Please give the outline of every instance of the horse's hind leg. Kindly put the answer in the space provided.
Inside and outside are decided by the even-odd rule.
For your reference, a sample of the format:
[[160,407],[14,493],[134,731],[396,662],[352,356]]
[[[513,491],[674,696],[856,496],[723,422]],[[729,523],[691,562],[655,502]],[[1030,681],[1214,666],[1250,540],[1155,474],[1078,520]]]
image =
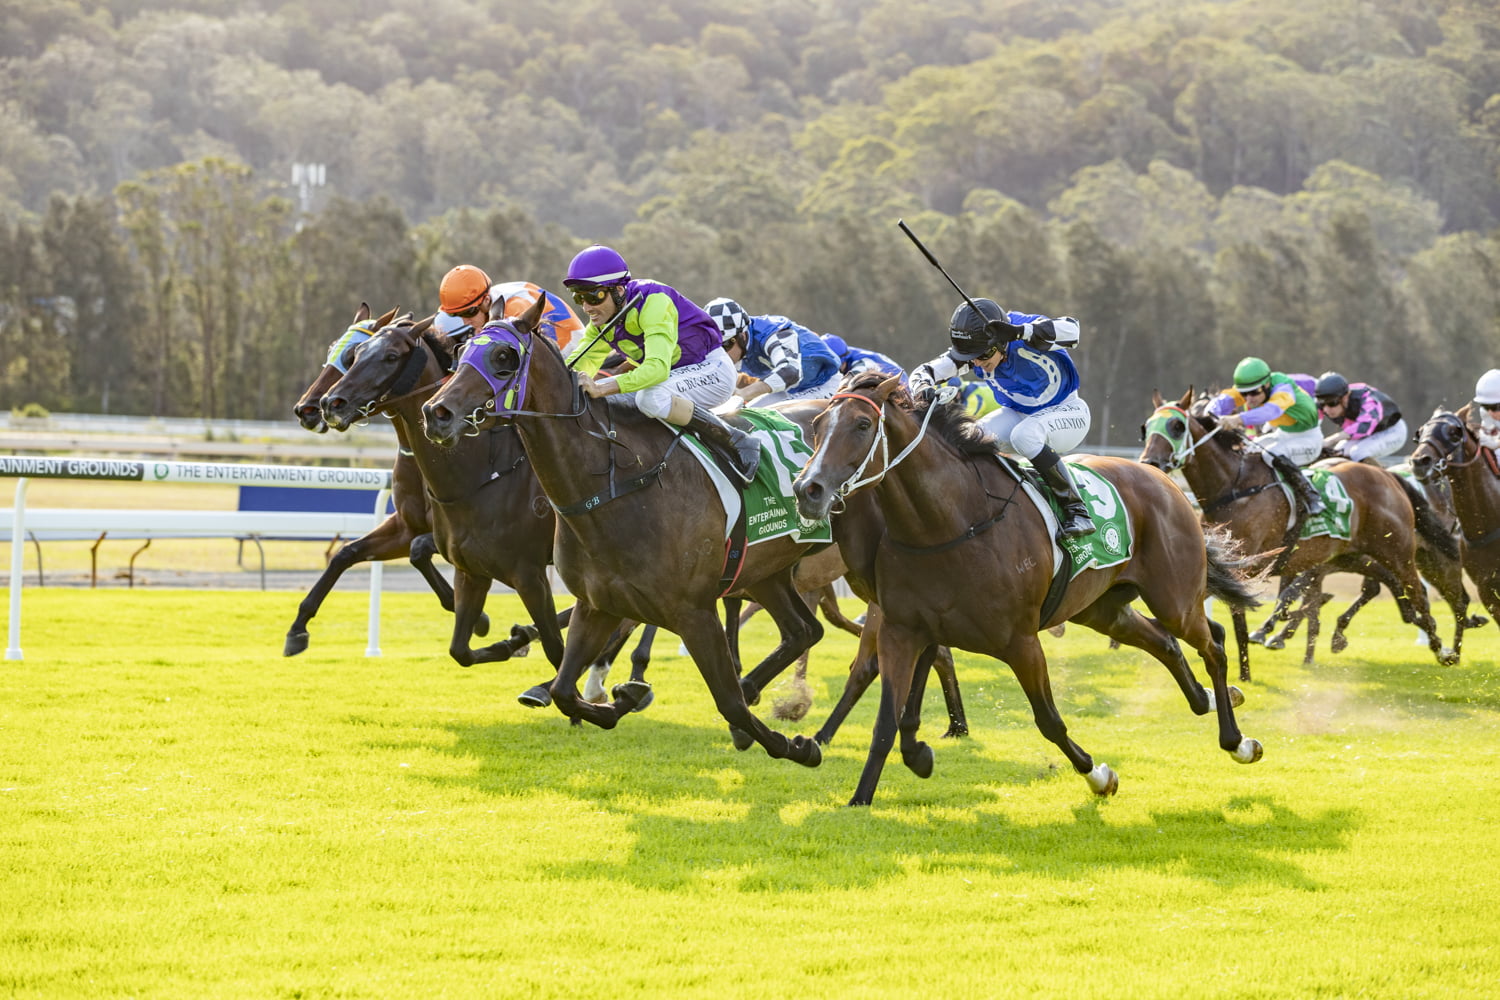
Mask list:
[[780,634],[780,642],[764,660],[739,681],[747,705],[755,705],[759,700],[761,691],[787,666],[818,642],[823,637],[823,628],[810,608],[790,583],[790,572],[757,585],[752,596],[760,602],[777,624]]
[[[297,655],[308,647],[310,638],[307,626],[340,577],[352,566],[362,562],[396,558],[408,551],[410,536],[404,521],[393,513],[371,531],[341,547],[330,560],[325,570],[299,604],[298,613],[286,635],[283,656]],[[451,599],[446,608],[452,610]]]
[[1299,576],[1290,580],[1284,577],[1274,608],[1269,618],[1247,638],[1251,642],[1271,647],[1268,637],[1278,621],[1286,619],[1291,605],[1300,594],[1305,582],[1305,576]]
[[[800,736],[790,739],[768,727],[751,713],[744,697],[729,651],[725,633],[714,608],[691,610],[676,621],[664,623],[679,635],[713,696],[717,709],[733,731],[742,734],[762,746],[773,759],[789,759],[807,766],[817,766],[821,761],[821,750],[815,742]],[[806,610],[792,590],[793,599]]]
[[901,754],[905,765],[920,778],[930,777],[934,767],[934,753],[929,745],[917,739],[920,722],[921,707],[927,681],[939,646],[933,645],[923,651],[915,664],[912,683],[899,724]]
[[829,623],[857,637],[861,634],[862,627],[845,616],[842,612],[834,585],[830,583],[810,594],[814,597],[817,607]]
[[828,719],[813,737],[822,746],[829,743],[849,713],[878,674],[877,639],[883,615],[877,604],[870,604],[867,609],[865,623],[854,659],[851,663],[844,690]]
[[1239,669],[1239,680],[1249,682],[1251,677],[1249,651],[1248,626],[1244,609],[1236,607],[1231,610],[1231,618],[1237,648]]
[[1135,595],[1134,589],[1120,588],[1109,591],[1070,620],[1096,630],[1125,645],[1144,650],[1162,663],[1177,682],[1191,709],[1196,715],[1204,715],[1213,708],[1215,700],[1195,677],[1176,639],[1154,620],[1146,618],[1129,606]]
[[1414,563],[1404,566],[1383,564],[1396,578],[1401,587],[1395,593],[1398,608],[1404,621],[1422,630],[1428,638],[1428,647],[1440,665],[1453,666],[1459,658],[1455,652],[1442,646],[1435,621],[1431,615],[1425,587],[1416,573]]
[[938,674],[949,718],[949,725],[942,737],[953,738],[967,736],[969,732],[960,689],[957,681],[955,665],[951,650],[946,646],[938,646],[933,666]]
[[[1098,796],[1114,795],[1118,786],[1118,777],[1108,765],[1101,762],[1096,765],[1091,756],[1068,737],[1066,727],[1054,703],[1044,652],[1036,634],[1017,634],[1003,658],[1011,668],[1031,704],[1035,724],[1043,736],[1059,748],[1080,775],[1084,776],[1091,790]],[[885,646],[882,634],[882,653]]]

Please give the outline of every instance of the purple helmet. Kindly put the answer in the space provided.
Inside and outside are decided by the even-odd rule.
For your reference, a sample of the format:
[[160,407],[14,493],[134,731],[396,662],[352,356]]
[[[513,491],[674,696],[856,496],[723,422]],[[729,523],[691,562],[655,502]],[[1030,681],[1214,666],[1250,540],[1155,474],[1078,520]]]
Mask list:
[[564,282],[567,287],[612,285],[621,284],[630,280],[629,268],[623,257],[612,248],[596,244],[581,251],[570,262]]
[[839,336],[835,334],[830,333],[821,335],[826,346],[838,357],[842,360],[849,353],[849,347],[845,341]]

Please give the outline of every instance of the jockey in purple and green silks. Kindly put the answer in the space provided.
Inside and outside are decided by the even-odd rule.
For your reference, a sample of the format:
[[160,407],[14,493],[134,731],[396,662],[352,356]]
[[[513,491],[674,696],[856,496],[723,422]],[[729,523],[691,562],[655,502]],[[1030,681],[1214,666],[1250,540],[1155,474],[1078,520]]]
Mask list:
[[746,483],[752,481],[759,463],[760,442],[737,428],[725,424],[710,409],[729,400],[736,386],[735,366],[721,345],[719,330],[704,310],[673,288],[656,281],[632,278],[626,261],[612,248],[596,245],[581,251],[571,262],[564,283],[590,321],[577,338],[568,360],[586,375],[595,376],[612,348],[624,355],[630,370],[582,383],[584,392],[595,399],[623,393],[628,403],[644,414],[694,431],[703,440],[736,457],[735,469]]
[[1211,400],[1208,411],[1219,416],[1221,425],[1233,429],[1248,427],[1272,428],[1254,438],[1263,457],[1293,488],[1309,514],[1321,513],[1324,507],[1321,496],[1299,468],[1316,460],[1324,447],[1316,405],[1310,393],[1292,376],[1272,371],[1263,359],[1247,356],[1235,367],[1233,387],[1222,392]]

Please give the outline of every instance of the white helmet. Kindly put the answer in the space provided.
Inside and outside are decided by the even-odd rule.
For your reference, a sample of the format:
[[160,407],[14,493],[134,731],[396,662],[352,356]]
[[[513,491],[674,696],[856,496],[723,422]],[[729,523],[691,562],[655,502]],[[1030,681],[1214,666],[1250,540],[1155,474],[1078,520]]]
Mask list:
[[721,297],[710,301],[705,310],[721,331],[721,343],[726,346],[738,339],[741,334],[747,333],[750,325],[750,317],[744,308],[732,299]]
[[1476,384],[1474,396],[1474,401],[1481,404],[1500,405],[1500,369],[1490,369],[1480,376]]

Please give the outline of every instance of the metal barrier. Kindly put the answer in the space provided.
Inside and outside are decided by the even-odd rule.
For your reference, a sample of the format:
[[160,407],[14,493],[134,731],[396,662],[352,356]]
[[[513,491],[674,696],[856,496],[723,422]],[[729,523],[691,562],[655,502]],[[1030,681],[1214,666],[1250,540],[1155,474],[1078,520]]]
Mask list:
[[[390,469],[346,468],[134,460],[84,456],[50,457],[0,455],[0,477],[16,477],[15,503],[10,513],[11,562],[6,660],[22,660],[20,638],[25,541],[31,534],[92,532],[123,531],[137,538],[165,537],[325,537],[352,532],[362,535],[384,519],[391,478]],[[159,482],[378,490],[372,515],[251,511],[46,510],[34,512],[35,521],[28,530],[25,498],[30,478]],[[379,615],[383,565],[376,561],[371,568],[367,656],[379,656]]]

